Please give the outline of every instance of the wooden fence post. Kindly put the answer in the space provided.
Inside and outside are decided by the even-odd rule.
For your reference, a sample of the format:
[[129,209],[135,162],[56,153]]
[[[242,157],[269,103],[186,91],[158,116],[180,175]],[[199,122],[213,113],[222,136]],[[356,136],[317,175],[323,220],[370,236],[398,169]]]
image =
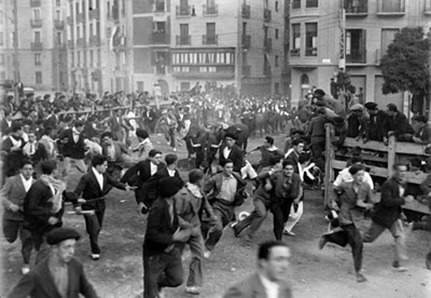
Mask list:
[[325,163],[325,167],[324,190],[324,206],[328,206],[327,205],[330,199],[332,184],[334,173],[332,167],[332,159],[333,161],[335,155],[333,146],[331,140],[331,134],[333,127],[331,124],[326,124],[325,127],[325,152],[326,150],[325,158],[326,156]]
[[388,173],[389,177],[386,178],[388,178],[392,176],[393,172],[393,165],[395,164],[396,160],[396,146],[395,142],[396,142],[394,134],[388,137]]

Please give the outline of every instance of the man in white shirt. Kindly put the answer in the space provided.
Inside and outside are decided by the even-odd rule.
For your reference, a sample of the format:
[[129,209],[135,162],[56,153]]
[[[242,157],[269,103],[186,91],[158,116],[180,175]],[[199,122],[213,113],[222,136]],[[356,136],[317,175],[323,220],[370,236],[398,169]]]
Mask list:
[[35,133],[32,131],[30,131],[27,136],[28,136],[28,140],[26,144],[24,145],[23,150],[24,155],[31,159],[33,158],[36,153],[36,152],[38,149],[38,142],[37,142]]
[[289,267],[289,262],[291,255],[290,250],[286,243],[272,240],[274,241],[263,242],[259,247],[258,256],[258,268],[257,272],[253,274],[245,280],[229,288],[223,297],[225,298],[242,297],[288,298],[292,298],[292,293],[290,288],[287,284],[287,275]]
[[[338,188],[339,186],[348,182],[352,182],[354,180],[353,179],[349,171],[350,167],[348,167],[339,172],[334,182],[333,183],[334,188]],[[363,182],[369,185],[372,191],[373,189],[374,191],[374,184],[372,178],[369,173],[366,170],[364,174]],[[364,165],[362,157],[357,156],[359,157],[354,156],[351,160],[351,164],[353,165],[355,164]]]
[[13,243],[17,238],[19,234],[22,245],[21,253],[23,258],[24,264],[21,270],[23,274],[27,274],[31,268],[29,267],[31,252],[33,247],[33,243],[30,232],[23,228],[24,222],[23,203],[27,192],[35,181],[32,177],[33,173],[33,167],[31,161],[27,159],[22,162],[19,174],[8,178],[0,193],[0,197],[4,208],[3,219],[3,233],[5,238],[9,243]]

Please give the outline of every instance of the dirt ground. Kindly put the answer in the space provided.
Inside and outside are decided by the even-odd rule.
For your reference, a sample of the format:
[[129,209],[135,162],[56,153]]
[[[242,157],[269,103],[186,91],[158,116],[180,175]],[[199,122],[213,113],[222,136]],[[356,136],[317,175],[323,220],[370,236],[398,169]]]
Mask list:
[[[431,244],[431,234],[423,231],[415,231],[408,236],[408,248],[410,259],[407,264],[409,271],[402,273],[393,272],[390,268],[394,249],[393,240],[387,231],[373,243],[364,245],[364,269],[368,282],[358,284],[355,280],[353,272],[353,263],[349,247],[343,248],[329,244],[321,251],[317,247],[320,235],[326,231],[327,223],[324,218],[321,191],[305,190],[304,216],[294,229],[295,237],[283,237],[292,249],[291,267],[289,279],[295,298],[330,297],[350,298],[368,297],[372,298],[389,297],[394,298],[415,297],[419,298],[431,297],[431,271],[425,269],[424,257]],[[76,228],[83,236],[77,247],[76,256],[84,262],[87,275],[101,297],[124,298],[142,297],[143,286],[142,247],[146,224],[146,217],[137,213],[133,194],[114,189],[107,200],[107,207],[104,226],[100,238],[102,256],[99,261],[92,261],[89,256],[89,242],[85,232],[85,225],[82,216],[65,215],[64,226]],[[200,297],[212,298],[221,297],[229,285],[241,280],[254,271],[256,267],[256,247],[247,247],[243,240],[235,238],[231,228],[227,228],[221,240],[214,250],[210,260],[204,261],[204,286]],[[5,297],[20,278],[21,257],[19,241],[9,244],[1,240],[1,269],[2,282],[0,290],[0,297]],[[273,238],[272,227],[272,217],[270,213],[255,238],[256,243]],[[166,290],[167,297],[194,297],[184,293],[185,284],[177,288]],[[160,136],[152,136],[153,143],[165,153],[172,152]],[[186,279],[188,270],[189,254],[186,252],[183,258]],[[248,150],[262,143],[262,139],[251,139]],[[238,211],[254,209],[249,199]],[[276,145],[282,149],[283,136],[276,136]],[[79,178],[79,174],[73,173],[74,180],[69,187],[73,189]],[[178,152],[179,158],[186,158],[185,148],[181,147]],[[254,154],[250,156],[251,161],[257,161],[260,155]],[[369,221],[364,220],[362,229],[367,228]]]

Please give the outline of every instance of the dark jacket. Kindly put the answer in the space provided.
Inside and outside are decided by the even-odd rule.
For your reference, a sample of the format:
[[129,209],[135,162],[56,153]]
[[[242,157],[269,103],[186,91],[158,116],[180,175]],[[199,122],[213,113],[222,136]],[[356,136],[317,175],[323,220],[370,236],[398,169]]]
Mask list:
[[[48,266],[49,258],[47,257],[34,267],[28,274],[24,275],[8,296],[8,298],[20,298],[24,297],[41,298],[61,298],[53,279],[52,275]],[[95,298],[99,297],[92,286],[87,279],[85,275],[82,263],[76,258],[72,258],[68,265],[68,291],[67,298],[77,298],[81,297],[80,294],[87,298]]]
[[284,172],[281,169],[280,171],[273,173],[270,177],[271,183],[273,187],[273,191],[275,196],[276,197],[283,200],[290,199],[294,200],[295,199],[299,196],[302,182],[301,179],[298,174],[294,173],[293,174],[291,180],[292,181],[290,191],[286,194],[285,198],[283,195],[283,191],[282,189],[284,184],[285,176]]
[[[242,149],[236,144],[234,144],[231,150],[227,159],[228,159],[232,160],[234,165],[233,170],[236,172],[240,172],[244,162],[244,153]],[[225,144],[221,146],[219,155],[220,157],[220,163],[224,160],[226,159],[223,154],[224,149],[226,146]]]
[[387,116],[385,112],[380,110],[379,110],[376,115],[374,115],[370,114],[370,118],[367,127],[367,135],[366,137],[370,140],[379,141],[383,141],[383,137],[387,137]]
[[150,210],[148,218],[146,233],[144,243],[144,255],[150,256],[160,254],[164,252],[167,247],[175,243],[173,239],[173,236],[179,225],[178,217],[175,204],[173,204],[173,210],[174,218],[171,225],[171,218],[169,214],[169,209],[168,204],[164,198],[159,197],[153,204]]
[[397,138],[401,135],[406,134],[410,134],[414,135],[414,133],[415,133],[413,128],[410,124],[407,118],[403,113],[399,112],[397,112],[394,117],[391,117],[387,116],[387,131],[393,131],[396,138]]
[[[140,187],[151,177],[151,169],[150,165],[151,161],[147,159],[139,162],[126,171],[126,172],[123,176],[120,181],[123,183],[130,182],[129,185],[132,185]],[[157,167],[157,171],[161,170],[165,165],[161,162]],[[136,177],[133,176],[138,176]],[[129,181],[134,181],[132,182]]]
[[[390,228],[395,221],[400,218],[402,210],[401,206],[405,203],[405,198],[400,196],[399,187],[400,185],[395,178],[391,177],[381,186],[381,198],[380,202],[376,205],[376,209],[374,214],[371,219],[376,223],[386,227],[386,228]],[[404,197],[405,196],[408,194],[407,188],[405,187]]]
[[[142,191],[140,191],[140,195],[144,201],[147,206],[147,207],[151,207],[152,203],[157,199],[157,185],[158,181],[162,178],[169,177],[169,173],[168,172],[167,167],[165,167],[159,170],[144,183],[142,187]],[[175,170],[174,178],[179,181],[179,184],[184,185],[184,182],[180,176],[179,171]]]
[[4,140],[1,145],[1,150],[7,153],[7,154],[3,159],[4,163],[3,168],[3,172],[7,174],[5,175],[8,177],[16,175],[18,173],[21,163],[21,162],[24,157],[23,150],[21,149],[25,146],[25,142],[22,138],[18,138],[21,142],[21,147],[20,145],[21,150],[17,150],[11,151],[11,149],[13,145],[12,141],[9,139],[13,136],[10,136]]
[[[233,286],[229,288],[225,294],[224,294],[223,298],[267,298],[265,287],[263,285],[261,279],[257,273],[254,273],[245,280],[240,282]],[[278,298],[289,298],[293,297],[290,288],[286,284],[282,284],[279,289],[279,293]]]
[[63,157],[68,157],[76,159],[84,159],[86,150],[85,151],[84,135],[82,132],[79,136],[79,138],[77,143],[74,142],[73,133],[72,129],[67,129],[62,132],[60,136],[60,140],[65,140],[67,137],[67,142],[63,143],[62,147],[62,151],[61,153],[65,156]]
[[117,141],[113,141],[112,144],[113,148],[114,146],[115,155],[114,160],[110,160],[110,158],[108,155],[108,145],[104,144],[102,146],[102,154],[108,157],[108,163],[114,162],[114,163],[123,167],[124,167],[124,161],[123,154],[127,154],[129,153],[125,145]]

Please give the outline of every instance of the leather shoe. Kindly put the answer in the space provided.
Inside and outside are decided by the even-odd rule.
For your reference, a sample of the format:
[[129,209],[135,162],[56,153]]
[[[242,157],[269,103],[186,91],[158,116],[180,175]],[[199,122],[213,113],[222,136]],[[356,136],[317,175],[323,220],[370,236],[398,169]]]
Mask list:
[[322,236],[319,241],[318,246],[320,250],[322,250],[328,241],[326,237],[324,236]]

